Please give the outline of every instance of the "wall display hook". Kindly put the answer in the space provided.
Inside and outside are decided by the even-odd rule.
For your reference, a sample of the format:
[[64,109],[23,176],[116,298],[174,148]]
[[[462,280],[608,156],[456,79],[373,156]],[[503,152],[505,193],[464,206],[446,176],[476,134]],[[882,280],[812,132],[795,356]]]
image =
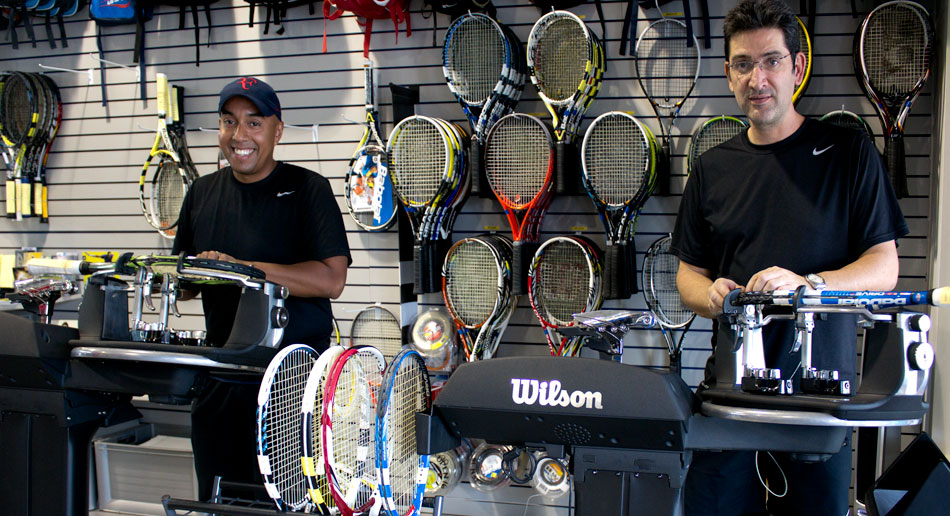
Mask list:
[[87,55],[98,62],[108,64],[114,66],[132,70],[134,70],[136,77],[135,79],[138,83],[141,79],[141,69],[137,66],[128,65],[115,62],[99,58],[98,56],[93,53],[90,53]]
[[318,132],[318,124],[314,124],[311,126],[300,126],[285,124],[284,128],[302,131],[307,131],[311,132],[313,142],[316,143],[319,141]]
[[38,62],[38,66],[43,69],[59,71],[78,74],[83,74],[87,75],[89,85],[92,85],[94,81],[92,68],[85,70],[78,70],[56,67],[52,66],[48,66]]

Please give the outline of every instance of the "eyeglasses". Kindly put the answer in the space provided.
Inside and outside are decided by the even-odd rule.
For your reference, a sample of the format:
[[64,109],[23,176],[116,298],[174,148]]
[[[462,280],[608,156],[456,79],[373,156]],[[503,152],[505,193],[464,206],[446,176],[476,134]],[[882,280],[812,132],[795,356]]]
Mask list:
[[783,56],[768,56],[758,61],[744,60],[727,63],[731,70],[741,76],[745,76],[750,74],[757,65],[761,71],[772,72],[778,69],[781,65],[784,59],[788,58],[791,54],[790,53]]

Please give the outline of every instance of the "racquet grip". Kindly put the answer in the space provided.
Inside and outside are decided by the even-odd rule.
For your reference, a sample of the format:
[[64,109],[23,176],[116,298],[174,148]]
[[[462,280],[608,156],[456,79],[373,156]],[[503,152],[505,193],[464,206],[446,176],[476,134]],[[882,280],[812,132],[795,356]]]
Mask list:
[[8,179],[6,183],[6,214],[7,218],[15,218],[16,212],[16,205],[17,191],[16,182],[12,179]]
[[579,195],[583,191],[579,171],[577,155],[577,149],[574,144],[563,141],[558,141],[556,145],[556,193],[560,195],[568,195],[566,196]]
[[909,196],[906,171],[905,151],[903,135],[895,132],[885,141],[884,158],[887,169],[896,197],[899,199]]
[[28,177],[23,177],[20,186],[20,190],[18,200],[20,204],[20,211],[23,217],[32,217],[32,205],[33,201],[32,192],[32,183]]
[[628,293],[627,297],[629,297],[640,292],[638,284],[637,264],[635,240],[632,236],[627,242],[624,253],[624,265],[626,269],[626,275],[628,282]]
[[528,276],[523,257],[523,241],[512,241],[512,294],[518,296],[525,294],[527,287],[527,276]]
[[671,169],[671,153],[669,141],[667,140],[662,144],[661,153],[658,165],[657,174],[657,178],[656,195],[661,196],[666,196],[670,195]]
[[565,142],[561,140],[556,142],[555,149],[555,193],[559,195],[565,195],[567,190],[567,175],[565,153]]
[[413,293],[418,295],[424,293],[423,287],[424,269],[425,267],[423,250],[424,244],[419,242],[415,242],[413,250],[413,269],[414,273],[413,280]]
[[620,262],[623,258],[623,253],[620,244],[612,243],[608,240],[605,250],[604,263],[604,299],[624,299],[623,293],[628,290],[626,280],[623,276],[624,265]]
[[483,168],[484,143],[474,138],[472,138],[469,154],[469,171],[472,177],[470,194],[482,198],[493,198],[492,190]]
[[158,113],[161,118],[168,114],[169,106],[168,81],[165,73],[157,73],[156,76],[157,101],[158,107]]

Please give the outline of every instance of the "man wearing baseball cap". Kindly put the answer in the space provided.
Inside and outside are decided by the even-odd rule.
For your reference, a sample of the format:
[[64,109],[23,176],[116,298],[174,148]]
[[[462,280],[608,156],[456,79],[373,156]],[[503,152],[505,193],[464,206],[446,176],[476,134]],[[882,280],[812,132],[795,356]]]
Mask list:
[[[286,286],[291,293],[286,303],[290,318],[281,344],[305,343],[320,351],[327,348],[332,330],[330,302],[342,293],[351,259],[341,214],[327,179],[312,171],[273,158],[284,127],[280,102],[274,88],[256,77],[241,77],[226,85],[219,94],[219,148],[230,165],[195,181],[186,195],[172,252],[250,265],[265,271],[267,280]],[[192,404],[192,439],[201,500],[209,499],[214,475],[241,482],[259,481],[254,451],[256,396],[259,385],[235,384],[221,381],[214,384]],[[202,286],[201,295],[209,341],[215,346],[223,346],[229,338],[239,299],[240,289],[230,286]]]

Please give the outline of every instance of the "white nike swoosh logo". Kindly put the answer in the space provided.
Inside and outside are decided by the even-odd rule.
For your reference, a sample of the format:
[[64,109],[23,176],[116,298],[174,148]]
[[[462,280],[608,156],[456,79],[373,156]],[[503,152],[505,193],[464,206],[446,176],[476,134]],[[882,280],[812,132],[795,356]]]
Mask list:
[[284,196],[294,193],[294,191],[288,191],[286,192],[278,192],[276,195],[278,198]]
[[817,147],[813,150],[813,156],[817,156],[825,152],[833,147],[835,145],[831,145],[819,151]]

